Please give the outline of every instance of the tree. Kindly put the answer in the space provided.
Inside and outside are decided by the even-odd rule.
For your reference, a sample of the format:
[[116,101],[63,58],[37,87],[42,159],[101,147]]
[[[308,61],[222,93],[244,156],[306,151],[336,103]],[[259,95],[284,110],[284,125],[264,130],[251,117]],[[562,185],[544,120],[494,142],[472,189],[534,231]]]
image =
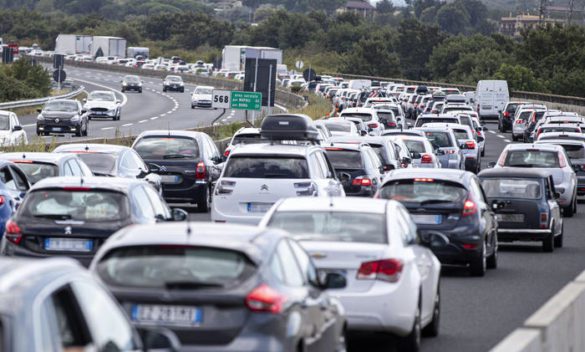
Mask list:
[[380,0],[376,5],[376,9],[379,14],[390,14],[394,12],[395,8],[392,2],[388,0]]
[[430,74],[426,66],[430,56],[433,52],[433,48],[441,43],[444,39],[444,35],[441,34],[436,26],[427,26],[414,19],[401,21],[398,31],[396,46],[404,76],[410,79],[417,79],[428,78]]
[[440,28],[445,31],[454,35],[467,33],[467,29],[470,25],[470,17],[466,10],[458,3],[453,3],[442,6],[437,12],[437,22]]
[[495,74],[494,78],[507,81],[510,89],[524,91],[545,92],[546,90],[542,81],[538,80],[535,76],[533,71],[528,68],[521,65],[515,65],[503,63]]
[[362,39],[355,44],[351,52],[346,58],[343,69],[343,72],[365,75],[388,77],[395,77],[399,75],[400,71],[400,62],[397,54],[394,52],[386,35],[381,33],[370,38]]

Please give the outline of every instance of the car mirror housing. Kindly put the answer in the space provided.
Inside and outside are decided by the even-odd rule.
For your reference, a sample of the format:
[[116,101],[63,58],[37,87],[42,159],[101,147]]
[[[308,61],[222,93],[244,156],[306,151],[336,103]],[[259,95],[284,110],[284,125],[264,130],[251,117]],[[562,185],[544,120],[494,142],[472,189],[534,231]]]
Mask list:
[[496,162],[492,162],[494,161],[488,163],[488,168],[494,168],[496,166]]
[[341,289],[346,287],[347,285],[347,280],[345,276],[345,275],[335,272],[329,272],[331,273],[327,273],[322,283],[322,288],[325,289]]
[[16,125],[13,127],[13,131],[19,131],[23,130],[23,127],[20,125]]
[[554,194],[554,198],[557,199],[558,199],[562,196],[561,195],[559,192],[555,192]]
[[172,220],[178,222],[186,221],[188,218],[188,213],[184,210],[179,208],[175,208],[173,209],[172,210]]

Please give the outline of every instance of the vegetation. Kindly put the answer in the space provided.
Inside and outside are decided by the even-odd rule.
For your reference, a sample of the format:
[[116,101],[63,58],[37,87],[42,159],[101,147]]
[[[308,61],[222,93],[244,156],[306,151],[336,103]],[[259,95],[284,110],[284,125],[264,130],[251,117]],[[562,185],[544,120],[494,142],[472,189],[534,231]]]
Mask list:
[[5,102],[12,101],[45,97],[49,95],[51,82],[48,72],[42,67],[38,65],[34,65],[27,60],[18,60],[12,64],[0,66],[0,102]]

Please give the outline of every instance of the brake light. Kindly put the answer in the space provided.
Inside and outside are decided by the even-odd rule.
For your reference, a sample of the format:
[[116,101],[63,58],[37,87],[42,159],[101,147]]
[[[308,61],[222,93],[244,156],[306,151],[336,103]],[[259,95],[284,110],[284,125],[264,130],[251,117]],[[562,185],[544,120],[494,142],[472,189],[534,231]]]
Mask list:
[[227,158],[230,154],[231,150],[227,149],[226,149],[224,153],[224,157],[225,157]]
[[432,178],[416,178],[415,177],[414,182],[434,182],[434,179]]
[[499,166],[504,167],[506,158],[507,158],[507,151],[503,151],[500,156],[497,163]]
[[514,122],[517,124],[524,124],[525,122],[525,121],[521,119],[518,119]]
[[451,150],[444,150],[445,154],[455,154],[455,150],[449,149]]
[[480,137],[484,135],[482,134],[481,130],[476,130],[476,132],[477,136],[481,136]]
[[286,298],[275,290],[266,285],[267,284],[262,284],[254,289],[246,296],[245,301],[246,306],[253,312],[266,312],[276,314],[280,313],[282,311],[284,300],[285,302]]
[[384,259],[382,260],[372,261],[361,263],[360,267],[356,276],[357,280],[380,280],[394,283],[399,280],[403,269],[403,262],[398,259]]
[[431,155],[427,154],[423,154],[421,158],[421,163],[428,164],[428,163],[432,163],[433,160]]
[[369,123],[368,126],[370,128],[377,128],[379,127],[378,123],[374,122],[375,123]]
[[474,250],[479,246],[476,244],[472,244],[466,243],[468,244],[463,244],[463,248],[467,250]]
[[352,185],[355,186],[359,186],[368,187],[372,186],[372,181],[370,178],[364,177],[358,177],[354,179],[353,178]]
[[503,113],[503,117],[506,118],[510,118],[510,112],[506,111]]
[[17,224],[17,223],[12,220],[9,220],[6,224],[5,232],[5,236],[7,240],[13,243],[19,245],[22,240],[22,232],[20,228]]
[[466,144],[467,149],[475,149],[476,145],[474,141],[466,141],[465,146]]
[[5,202],[5,197],[1,195],[0,196],[0,206],[4,205],[6,201]]
[[548,212],[541,212],[540,215],[540,228],[542,229],[544,229],[548,228]]
[[567,166],[567,163],[565,158],[562,152],[559,152],[558,155],[559,160],[559,164],[560,168],[563,168]]
[[463,207],[462,216],[467,216],[474,215],[478,211],[476,203],[471,200],[467,199],[469,200],[466,200]]
[[206,167],[204,163],[204,162],[201,161],[197,163],[195,177],[198,181],[199,180],[205,179],[207,175],[206,171]]
[[388,127],[397,127],[397,124],[394,122],[389,122],[388,125]]

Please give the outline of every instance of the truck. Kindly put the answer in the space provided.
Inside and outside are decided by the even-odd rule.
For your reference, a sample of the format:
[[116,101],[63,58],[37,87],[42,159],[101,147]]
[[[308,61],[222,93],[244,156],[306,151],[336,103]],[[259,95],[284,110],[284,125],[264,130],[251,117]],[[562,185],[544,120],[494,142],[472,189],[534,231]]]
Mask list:
[[140,56],[144,59],[150,58],[149,57],[149,48],[147,47],[128,47],[127,50],[127,58],[136,58]]
[[102,36],[94,36],[93,41],[91,45],[91,56],[95,58],[102,56],[111,57],[124,58],[126,55],[126,39],[118,37]]
[[90,50],[93,39],[93,37],[88,35],[64,34],[59,34],[56,39],[55,52],[57,54],[69,55],[82,54],[90,54]]
[[372,86],[372,82],[371,80],[361,79],[358,79],[354,80],[350,80],[349,83],[349,89],[361,90],[370,88]]
[[509,100],[509,91],[507,81],[503,80],[480,80],[477,85],[475,96],[475,102],[477,111],[479,115],[480,119],[499,119],[499,114],[505,107]]
[[283,53],[281,49],[266,47],[240,46],[233,45],[224,46],[222,53],[222,64],[221,69],[225,71],[245,71],[245,63],[247,58],[270,59],[275,59],[277,64],[277,65],[282,64]]

